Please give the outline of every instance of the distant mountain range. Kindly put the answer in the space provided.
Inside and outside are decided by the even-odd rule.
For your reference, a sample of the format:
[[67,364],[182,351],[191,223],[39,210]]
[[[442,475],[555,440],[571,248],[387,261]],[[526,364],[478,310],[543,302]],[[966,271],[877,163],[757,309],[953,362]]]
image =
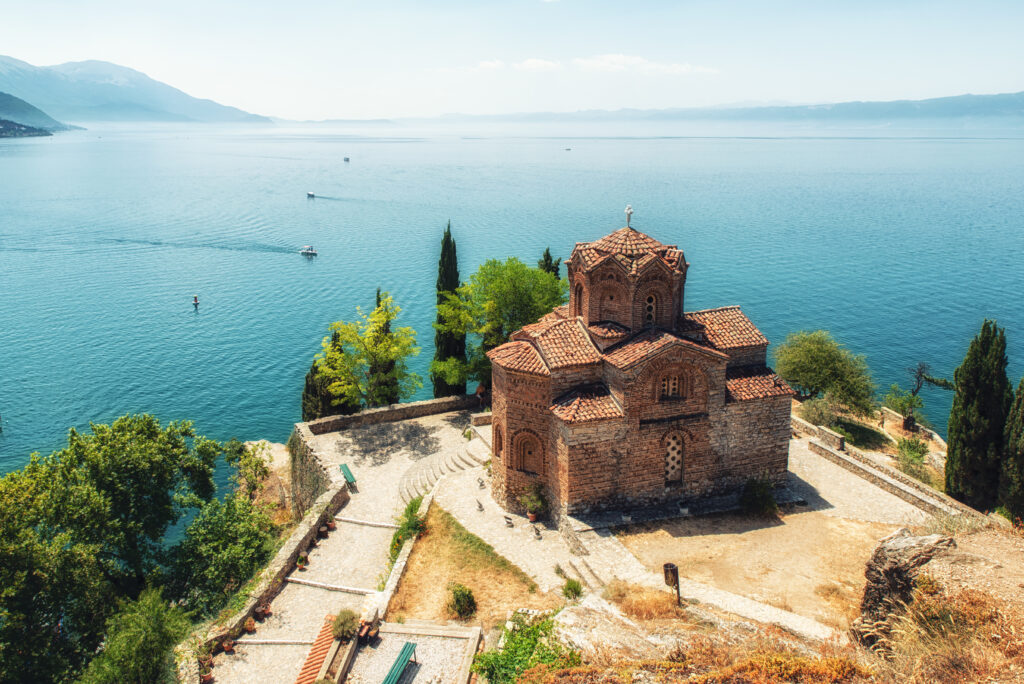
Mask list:
[[9,122],[16,122],[21,125],[50,132],[68,130],[69,127],[54,119],[38,108],[19,98],[4,92],[0,92],[0,118]]
[[133,69],[102,61],[71,62],[51,67],[38,67],[10,57],[0,56],[0,90],[28,102],[61,120],[77,122],[108,121],[212,122],[231,123],[270,123],[270,119],[204,99],[198,99]]
[[880,102],[846,102],[829,104],[740,107],[719,107],[656,109],[586,110],[574,112],[544,112],[489,115],[450,114],[431,119],[407,119],[407,121],[477,121],[537,123],[564,122],[666,122],[675,121],[790,122],[887,121],[933,119],[962,119],[993,118],[1014,119],[1019,125],[1024,124],[1024,92],[987,95],[963,95],[920,100],[903,100]]
[[28,126],[8,120],[0,118],[0,138],[28,137],[45,136],[53,135],[50,131],[43,129]]

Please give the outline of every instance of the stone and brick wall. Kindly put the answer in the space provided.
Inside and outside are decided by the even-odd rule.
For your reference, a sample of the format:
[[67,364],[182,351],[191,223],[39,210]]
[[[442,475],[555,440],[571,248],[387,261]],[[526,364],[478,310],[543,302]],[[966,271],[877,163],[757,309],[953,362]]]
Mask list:
[[305,423],[314,436],[351,428],[387,422],[393,422],[454,411],[473,410],[479,408],[479,400],[473,395],[458,395],[450,397],[390,405],[385,407],[369,409],[350,415],[331,416]]

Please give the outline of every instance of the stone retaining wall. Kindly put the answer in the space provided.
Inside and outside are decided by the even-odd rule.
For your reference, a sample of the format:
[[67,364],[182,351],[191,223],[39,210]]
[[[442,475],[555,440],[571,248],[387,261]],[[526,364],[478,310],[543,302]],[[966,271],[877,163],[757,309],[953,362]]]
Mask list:
[[313,433],[308,428],[309,423],[297,423],[287,444],[291,456],[290,462],[292,489],[292,512],[297,517],[303,516],[318,498],[332,487],[332,480],[324,464],[315,454],[312,444]]
[[391,405],[384,407],[369,409],[350,415],[330,416],[298,425],[306,425],[313,435],[318,435],[342,430],[350,428],[382,423],[399,421],[431,415],[456,411],[480,409],[480,400],[474,395],[458,395],[450,397]]
[[191,684],[199,683],[199,669],[196,654],[191,652],[196,644],[215,652],[226,638],[235,638],[242,633],[246,619],[253,616],[257,606],[271,601],[284,586],[285,578],[294,566],[299,553],[308,549],[316,537],[320,528],[349,502],[350,497],[346,487],[336,487],[321,494],[313,503],[310,509],[296,527],[275,556],[259,575],[244,606],[235,614],[215,624],[202,626],[176,647],[175,652],[179,682]]

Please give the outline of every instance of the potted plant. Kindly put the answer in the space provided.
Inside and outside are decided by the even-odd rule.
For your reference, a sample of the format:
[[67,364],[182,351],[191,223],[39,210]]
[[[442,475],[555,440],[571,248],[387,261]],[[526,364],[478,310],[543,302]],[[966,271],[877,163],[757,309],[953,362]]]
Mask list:
[[298,556],[296,560],[296,564],[300,571],[304,571],[309,562],[308,555],[306,552],[301,552]]
[[256,624],[254,618],[250,617],[245,620],[244,624],[244,628],[247,633],[251,634],[256,631]]
[[334,531],[337,527],[337,523],[333,518],[329,518],[326,522],[326,526],[329,531]]
[[262,617],[264,619],[271,616],[273,614],[272,609],[270,603],[265,603],[258,606]]
[[230,636],[223,641],[221,645],[224,652],[228,654],[234,653],[234,641]]
[[540,485],[535,484],[526,492],[519,497],[519,502],[526,509],[528,518],[530,522],[535,522],[539,514],[543,512],[546,507],[546,503],[543,497]]
[[200,681],[204,684],[208,684],[213,682],[213,676],[211,666],[200,663],[200,675],[201,679]]

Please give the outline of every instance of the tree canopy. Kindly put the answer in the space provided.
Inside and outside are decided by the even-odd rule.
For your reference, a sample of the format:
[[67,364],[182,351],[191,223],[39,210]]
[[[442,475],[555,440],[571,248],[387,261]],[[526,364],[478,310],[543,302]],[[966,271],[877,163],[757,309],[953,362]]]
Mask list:
[[1024,378],[1022,378],[1018,386],[1010,412],[1007,419],[1004,434],[1004,454],[1000,476],[999,501],[1015,520],[1024,519]]
[[826,330],[792,332],[775,350],[775,368],[779,375],[798,390],[801,399],[809,399],[823,396],[856,414],[867,415],[874,410],[874,385],[864,356],[855,354],[840,344]]
[[438,305],[438,322],[434,325],[439,331],[467,335],[467,362],[452,359],[432,364],[432,372],[444,378],[446,382],[455,383],[470,378],[489,384],[490,366],[485,353],[507,341],[510,334],[524,325],[535,322],[542,316],[567,300],[568,287],[566,283],[550,273],[537,268],[531,268],[514,256],[502,261],[491,259],[481,265],[468,282],[452,294],[446,294],[444,303]]
[[985,510],[994,508],[997,504],[1004,443],[1004,430],[1013,399],[1012,392],[1006,372],[1007,365],[1005,332],[993,321],[985,320],[977,337],[972,340],[962,363],[955,371],[955,391],[948,424],[947,457],[945,469],[946,491],[952,496],[974,507]]
[[392,328],[392,324],[402,312],[387,292],[379,294],[378,304],[369,315],[357,308],[358,319],[350,322],[339,321],[330,325],[331,334],[323,338],[321,352],[317,357],[317,372],[323,376],[333,397],[333,403],[338,406],[357,405],[364,408],[382,406],[411,396],[422,383],[418,375],[408,370],[407,359],[419,353],[415,331],[409,327]]
[[541,258],[538,262],[537,268],[551,274],[556,277],[560,277],[560,272],[561,258],[553,259],[549,248],[546,248]]

